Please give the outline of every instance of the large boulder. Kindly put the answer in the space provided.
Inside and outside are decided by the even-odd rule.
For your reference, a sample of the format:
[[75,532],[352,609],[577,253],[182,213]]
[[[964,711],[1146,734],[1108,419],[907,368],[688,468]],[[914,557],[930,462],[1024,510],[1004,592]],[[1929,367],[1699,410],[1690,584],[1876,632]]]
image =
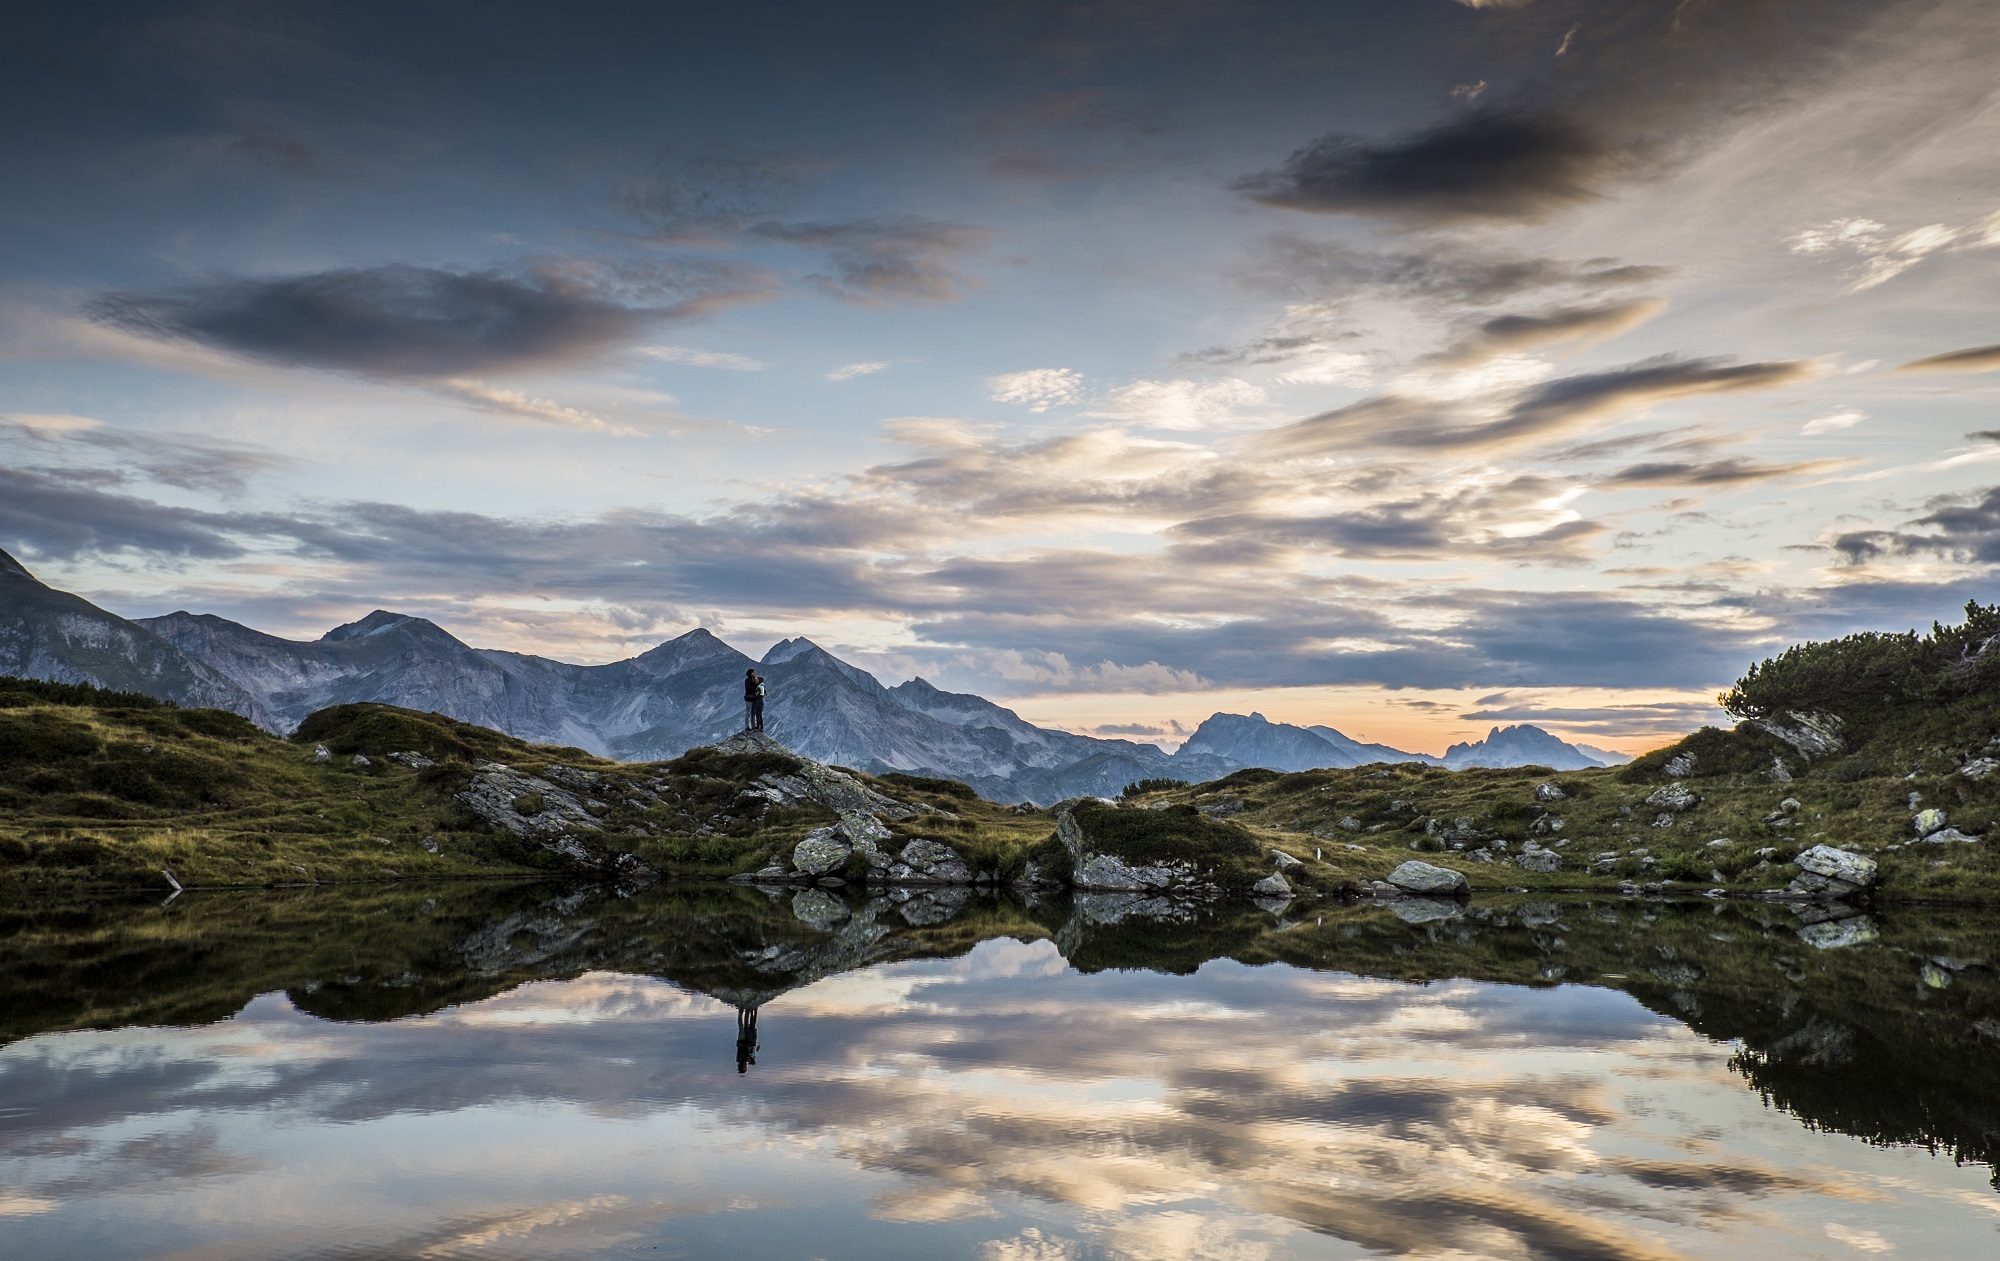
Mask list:
[[1927,837],[1944,829],[1949,821],[1945,811],[1934,807],[1919,811],[1912,820],[1917,837]]
[[1275,872],[1252,885],[1252,893],[1259,896],[1279,898],[1288,898],[1292,896],[1292,888],[1283,875]]
[[1814,897],[1842,897],[1872,888],[1877,879],[1878,869],[1875,861],[1862,855],[1822,844],[1801,853],[1794,862],[1801,868],[1801,875],[1793,881],[1790,890],[1793,894]]
[[1402,863],[1389,874],[1387,883],[1404,892],[1427,895],[1453,895],[1468,889],[1468,882],[1463,873],[1416,860],[1410,860]]
[[830,826],[816,829],[809,833],[795,845],[792,860],[794,869],[801,874],[812,876],[826,875],[843,867],[853,851],[853,846],[839,831],[837,827]]

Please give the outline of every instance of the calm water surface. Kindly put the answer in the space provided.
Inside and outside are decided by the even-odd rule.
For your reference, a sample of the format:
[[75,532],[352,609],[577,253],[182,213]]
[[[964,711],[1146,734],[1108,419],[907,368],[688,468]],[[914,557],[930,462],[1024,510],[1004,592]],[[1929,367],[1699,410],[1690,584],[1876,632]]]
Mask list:
[[2000,1147],[2000,930],[1991,917],[1904,912],[1831,936],[1770,907],[1502,900],[1418,924],[1371,905],[1293,917],[1243,905],[1161,924],[1111,904],[792,901],[731,888],[643,894],[462,886],[449,889],[188,896],[169,906],[79,906],[11,915],[0,959],[0,1256],[28,1258],[475,1258],[651,1257],[1072,1259],[1881,1257],[1980,1258],[2000,1255],[2000,1202],[1989,1163]]

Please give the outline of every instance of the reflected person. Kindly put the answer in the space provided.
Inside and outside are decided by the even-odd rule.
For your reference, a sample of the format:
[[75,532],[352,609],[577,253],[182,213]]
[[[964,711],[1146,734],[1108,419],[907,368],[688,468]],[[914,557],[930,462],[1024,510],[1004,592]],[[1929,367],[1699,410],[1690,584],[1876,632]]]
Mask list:
[[756,1063],[755,1055],[758,1048],[757,1029],[757,1007],[751,1006],[737,1008],[736,1068],[739,1074],[747,1074],[747,1068]]

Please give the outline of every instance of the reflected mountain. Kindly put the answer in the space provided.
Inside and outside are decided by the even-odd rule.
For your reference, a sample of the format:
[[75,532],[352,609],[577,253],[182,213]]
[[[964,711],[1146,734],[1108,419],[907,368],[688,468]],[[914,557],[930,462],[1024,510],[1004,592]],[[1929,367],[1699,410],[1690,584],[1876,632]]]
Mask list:
[[760,1062],[759,1011],[775,998],[882,962],[956,958],[995,938],[1048,942],[1080,973],[1128,970],[1187,974],[1218,958],[1419,984],[1459,979],[1540,988],[1569,985],[1614,989],[1712,1039],[1741,1043],[1730,1065],[1763,1099],[1812,1125],[1882,1144],[1914,1144],[1991,1167],[2000,1161],[2000,1081],[1989,1071],[2000,1042],[2000,916],[1963,910],[1900,910],[1827,929],[1762,903],[1503,899],[1471,905],[1336,905],[1299,919],[1243,901],[1187,906],[1129,895],[1020,900],[959,890],[846,899],[824,889],[770,891],[726,885],[661,886],[630,897],[599,887],[461,883],[187,894],[168,904],[84,901],[0,909],[0,1041],[70,1029],[205,1024],[232,1017],[259,995],[282,991],[299,1010],[332,1022],[386,1022],[476,1003],[527,984],[605,972],[652,976],[736,1008],[735,1070],[746,1074]]

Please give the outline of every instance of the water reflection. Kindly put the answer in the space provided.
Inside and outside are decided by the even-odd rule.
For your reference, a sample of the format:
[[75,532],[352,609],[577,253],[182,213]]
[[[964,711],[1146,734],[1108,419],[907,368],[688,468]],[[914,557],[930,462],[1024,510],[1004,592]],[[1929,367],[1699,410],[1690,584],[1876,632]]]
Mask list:
[[1987,1180],[1999,1135],[1998,923],[1965,913],[1888,914],[1835,946],[1778,907],[1516,899],[1414,916],[1388,908],[1145,907],[1129,900],[799,899],[731,888],[664,890],[625,900],[596,890],[460,887],[185,897],[166,909],[79,906],[13,914],[0,944],[0,1255],[28,1257],[874,1256],[1228,1258],[1384,1255],[1643,1259],[1693,1256],[1988,1255],[2000,1212]]

